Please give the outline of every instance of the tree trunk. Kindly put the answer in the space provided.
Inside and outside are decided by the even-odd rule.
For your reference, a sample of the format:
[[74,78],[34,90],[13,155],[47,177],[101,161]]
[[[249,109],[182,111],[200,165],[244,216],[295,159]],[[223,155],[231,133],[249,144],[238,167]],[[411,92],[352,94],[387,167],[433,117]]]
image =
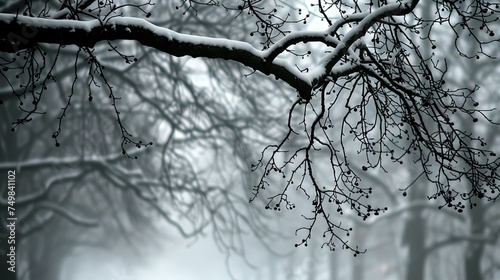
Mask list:
[[[404,227],[402,242],[403,246],[408,246],[408,257],[405,280],[425,280],[425,262],[426,256],[425,252],[426,228],[426,224],[422,214],[423,214],[421,209],[416,208],[411,211]],[[423,185],[417,185],[410,188],[409,196],[411,201],[417,201],[422,197],[423,193],[419,189],[425,186]]]
[[407,233],[410,236],[406,238],[409,251],[408,249],[409,254],[407,266],[406,280],[424,280],[425,264],[425,223],[421,216],[421,213],[418,213],[412,218],[407,222]]
[[[481,271],[481,262],[485,244],[484,242],[471,242],[467,245],[464,259],[465,275],[465,280],[482,280],[483,278]],[[485,210],[482,201],[478,201],[477,206],[472,209],[468,211],[470,219],[470,235],[479,236],[483,236],[484,234],[485,225],[483,219]]]

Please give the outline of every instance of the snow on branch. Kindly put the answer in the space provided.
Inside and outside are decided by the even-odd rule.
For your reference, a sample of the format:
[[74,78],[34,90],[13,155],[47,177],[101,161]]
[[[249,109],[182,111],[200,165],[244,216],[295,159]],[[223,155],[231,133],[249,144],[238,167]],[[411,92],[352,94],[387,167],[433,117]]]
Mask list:
[[[94,47],[98,42],[118,40],[134,40],[144,45],[178,57],[186,56],[230,60],[235,61],[267,75],[273,74],[276,78],[283,80],[296,89],[301,97],[306,100],[311,99],[311,90],[333,71],[332,69],[349,49],[354,42],[363,36],[374,23],[384,17],[409,13],[419,1],[413,0],[384,6],[370,13],[354,15],[354,22],[359,20],[359,24],[344,37],[341,42],[333,37],[337,29],[351,20],[341,19],[325,32],[304,31],[291,33],[265,51],[258,50],[248,43],[244,42],[220,38],[181,34],[167,28],[157,26],[143,19],[128,17],[118,17],[110,18],[104,21],[96,19],[88,21],[60,20],[45,18],[38,18],[8,14],[0,14],[0,52],[16,52],[20,50],[29,48],[39,43],[66,45],[76,45],[82,47]],[[307,76],[284,60],[274,59],[295,43],[320,42],[334,49],[325,66],[316,67],[322,71],[315,71],[313,75]]]
[[[93,47],[97,43],[102,41],[125,40],[134,40],[145,46],[151,47],[166,53],[179,57],[186,56],[230,60],[235,61],[267,75],[273,74],[278,78],[286,82],[298,91],[302,98],[309,100],[312,86],[309,81],[305,80],[297,69],[282,61],[267,62],[265,58],[265,52],[256,49],[248,43],[225,39],[181,34],[166,28],[156,26],[143,19],[128,17],[113,18],[103,23],[98,20],[86,21],[60,20],[37,18],[7,14],[0,14],[0,52],[14,52],[31,47],[38,43],[43,43],[65,45],[75,45],[83,47]],[[29,33],[29,36],[19,35]]]

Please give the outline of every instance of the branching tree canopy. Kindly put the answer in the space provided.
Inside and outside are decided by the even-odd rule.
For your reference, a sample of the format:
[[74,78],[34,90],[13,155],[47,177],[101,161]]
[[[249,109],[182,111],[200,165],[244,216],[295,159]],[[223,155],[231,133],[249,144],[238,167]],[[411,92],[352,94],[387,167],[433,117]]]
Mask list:
[[[267,143],[258,161],[248,167],[259,173],[260,179],[253,189],[250,200],[255,200],[265,190],[274,194],[268,197],[266,208],[277,210],[295,208],[293,199],[297,194],[312,199],[312,212],[304,215],[309,224],[300,232],[304,239],[296,245],[307,244],[313,229],[321,220],[326,245],[333,249],[337,243],[356,252],[356,248],[347,244],[343,236],[351,230],[336,219],[330,209],[341,213],[350,212],[364,219],[382,213],[388,208],[370,205],[368,198],[377,187],[362,182],[362,173],[378,170],[391,173],[400,163],[418,166],[414,179],[426,178],[436,186],[429,198],[441,200],[441,205],[462,212],[467,205],[474,206],[475,199],[495,200],[500,193],[497,183],[499,159],[481,136],[461,129],[457,120],[473,122],[486,121],[493,125],[488,116],[491,109],[480,104],[481,97],[475,95],[479,87],[448,88],[447,60],[435,54],[442,42],[454,41],[454,50],[465,59],[482,59],[495,60],[493,49],[500,39],[499,28],[500,3],[480,0],[390,0],[284,1],[252,0],[226,1],[204,0],[177,0],[171,8],[187,16],[196,16],[199,10],[213,9],[245,22],[251,19],[252,24],[241,29],[256,40],[250,42],[242,41],[237,33],[233,37],[223,38],[196,33],[196,29],[182,33],[168,23],[149,21],[155,13],[161,13],[152,1],[118,1],[104,0],[48,1],[43,5],[32,5],[30,1],[11,1],[0,8],[0,40],[2,89],[8,88],[7,93],[0,96],[2,104],[7,100],[17,100],[19,118],[11,120],[14,132],[47,110],[59,110],[41,104],[57,81],[52,70],[57,63],[58,53],[72,51],[75,55],[74,75],[86,75],[92,81],[84,91],[72,88],[52,136],[57,147],[61,144],[59,138],[72,97],[85,91],[90,103],[104,91],[115,111],[115,115],[121,134],[121,146],[123,154],[132,158],[129,143],[139,148],[153,144],[147,139],[139,139],[129,133],[116,104],[121,101],[108,78],[109,73],[96,50],[105,48],[126,64],[145,63],[136,58],[130,46],[134,44],[176,57],[187,56],[229,61],[249,67],[249,80],[258,72],[271,76],[289,89],[288,121],[281,124],[286,132],[274,143]],[[89,66],[87,73],[81,73],[76,68],[82,57]],[[48,57],[45,48],[57,46],[57,55]],[[328,178],[318,178],[318,169],[327,170]],[[466,44],[478,45],[474,54],[466,50]],[[352,144],[358,148],[355,155],[346,151]],[[13,72],[18,81],[12,81],[7,74]],[[399,187],[405,195],[409,185]],[[243,94],[252,96],[252,89]]]

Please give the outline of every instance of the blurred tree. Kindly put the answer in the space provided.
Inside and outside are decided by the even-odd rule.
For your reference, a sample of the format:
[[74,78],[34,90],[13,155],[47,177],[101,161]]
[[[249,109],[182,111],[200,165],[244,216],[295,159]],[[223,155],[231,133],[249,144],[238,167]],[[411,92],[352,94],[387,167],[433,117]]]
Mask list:
[[[224,163],[235,163],[241,170],[250,165],[250,145],[267,144],[252,169],[263,174],[255,185],[247,177],[240,181],[254,185],[251,201],[262,198],[261,192],[270,192],[265,208],[277,210],[295,208],[294,200],[301,196],[311,201],[303,214],[308,224],[297,231],[300,245],[308,245],[315,229],[324,237],[323,244],[332,249],[339,247],[352,250],[356,256],[363,251],[345,240],[351,229],[329,211],[357,216],[364,220],[379,215],[388,208],[370,203],[373,187],[361,183],[363,175],[410,161],[420,165],[411,183],[423,176],[435,186],[430,198],[441,198],[441,205],[463,212],[467,203],[477,199],[494,201],[500,192],[497,185],[499,160],[481,134],[463,128],[485,118],[488,108],[481,108],[476,96],[477,86],[449,88],[447,80],[448,63],[424,52],[425,46],[435,49],[439,44],[453,40],[456,53],[471,59],[491,56],[490,50],[500,38],[494,31],[498,18],[498,4],[485,1],[417,1],[318,1],[306,12],[301,6],[272,1],[248,0],[233,2],[179,0],[174,3],[154,3],[150,1],[86,1],[7,2],[1,6],[0,21],[1,76],[3,80],[1,99],[4,107],[17,107],[17,117],[10,117],[12,130],[24,131],[22,126],[55,111],[48,89],[58,86],[63,110],[57,114],[57,127],[51,136],[57,148],[77,135],[66,124],[73,118],[82,123],[78,131],[95,124],[85,124],[85,115],[93,114],[116,121],[115,134],[106,144],[105,156],[92,149],[79,158],[78,165],[99,166],[101,179],[119,188],[132,191],[140,201],[156,210],[185,236],[200,232],[210,223],[216,228],[215,235],[239,232],[239,220],[244,221],[256,229],[265,226],[250,219],[241,210],[242,197],[229,195],[218,178],[211,182],[210,172],[224,170],[225,166],[211,165],[201,170],[193,164],[202,155],[210,155]],[[188,233],[164,210],[159,198],[168,197],[168,205],[193,223]],[[187,73],[201,68],[219,82],[208,90]],[[130,162],[115,167],[107,163],[121,153],[133,159],[146,148],[154,153],[138,159],[138,167]],[[295,98],[257,72],[282,80],[297,92]],[[195,69],[187,60],[175,57],[211,58]],[[465,52],[461,46],[466,39],[480,46],[473,53]],[[166,136],[157,140],[146,128],[158,127]],[[58,71],[68,74],[69,89],[62,88]],[[351,141],[358,146],[357,154],[348,153],[346,147]],[[219,237],[219,243],[236,250],[237,245]],[[73,106],[84,98],[96,105]],[[153,10],[165,11],[166,16],[155,18]],[[71,65],[60,58],[64,54],[73,58]],[[15,168],[19,163],[4,163],[4,169]],[[86,113],[74,115],[70,107],[76,107]],[[464,180],[471,184],[466,190],[457,183]],[[221,206],[229,212],[217,218]],[[450,30],[451,35],[441,38],[442,30]],[[430,6],[423,17],[419,7]],[[184,16],[182,21],[172,21],[176,14]],[[211,12],[222,16],[216,19],[208,17]],[[289,115],[286,121],[276,110]],[[139,168],[131,172],[121,166]],[[78,91],[79,86],[85,88],[85,95]],[[47,187],[39,196],[46,197]],[[94,162],[98,155],[104,158]]]
[[[16,208],[19,221],[17,230],[19,279],[55,280],[63,278],[64,261],[87,250],[97,251],[96,255],[115,253],[126,261],[146,261],[161,240],[175,235],[190,238],[210,231],[223,252],[244,255],[245,249],[241,235],[252,235],[263,244],[272,240],[273,232],[264,222],[267,214],[248,206],[249,190],[254,183],[248,173],[253,147],[262,141],[277,141],[275,123],[282,123],[284,112],[272,108],[270,104],[289,103],[283,90],[272,81],[254,84],[245,79],[246,69],[236,64],[228,65],[205,61],[192,63],[128,43],[87,49],[70,46],[46,45],[34,52],[0,53],[2,64],[0,83],[1,114],[0,171],[17,170]],[[230,27],[245,26],[242,22],[228,15],[219,17],[215,21],[207,9],[190,18],[176,12],[171,3],[160,2],[155,7],[169,12],[149,18],[159,24],[176,26],[186,32],[203,31],[214,36],[234,36],[237,40],[247,36]],[[9,1],[0,3],[0,13],[35,13],[41,18],[51,16],[62,19],[59,14],[72,8],[62,7],[59,1]],[[108,1],[103,7],[96,1],[78,2],[81,13],[78,17],[83,20],[114,9]],[[122,3],[118,10],[129,16],[136,16],[144,6]],[[31,111],[30,124],[19,128],[11,122]],[[121,63],[127,56],[114,51],[133,52],[137,63]],[[2,181],[0,204],[6,210],[6,182]],[[160,217],[173,231],[164,233],[164,225],[158,225]],[[132,135],[139,135],[149,142],[131,141]],[[248,97],[243,89],[251,89],[254,94]],[[33,96],[37,102],[27,101]]]
[[[460,252],[461,258],[456,258],[452,261],[460,266],[457,279],[463,279],[467,280],[474,279],[497,279],[495,264],[499,262],[500,255],[496,249],[500,234],[500,226],[496,218],[499,209],[497,204],[489,204],[478,197],[470,201],[472,207],[466,211],[466,215],[461,219],[448,219],[450,230],[440,234],[440,238],[436,238],[426,249],[426,257],[442,254],[451,255],[455,252]],[[468,61],[458,58],[451,63],[457,78],[450,81],[452,85],[464,84],[468,86],[482,83],[480,103],[498,104],[498,69],[495,57],[483,57]],[[470,123],[466,118],[458,118],[458,123],[464,130],[474,133],[481,133],[487,142],[498,146],[498,136],[497,131],[480,122]],[[483,48],[479,43],[462,44],[463,52],[468,55],[479,52]],[[480,36],[484,27],[477,21],[472,31],[473,36]],[[493,111],[487,115],[493,122],[498,123],[500,119]],[[488,50],[494,53],[498,53],[499,45],[494,45]],[[473,189],[470,182],[460,184],[465,189]],[[434,222],[443,226],[443,219]],[[451,41],[448,48],[453,47]],[[440,266],[436,263],[429,262],[435,265]]]

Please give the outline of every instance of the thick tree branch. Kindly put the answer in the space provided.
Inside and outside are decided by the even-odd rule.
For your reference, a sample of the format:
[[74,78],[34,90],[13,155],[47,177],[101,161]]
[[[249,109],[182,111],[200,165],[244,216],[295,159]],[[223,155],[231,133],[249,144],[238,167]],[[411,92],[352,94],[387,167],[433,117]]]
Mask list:
[[312,85],[297,69],[282,60],[277,60],[270,62],[266,61],[265,57],[267,53],[256,49],[248,43],[224,39],[180,34],[169,29],[158,27],[142,19],[124,17],[111,19],[104,23],[97,20],[89,21],[59,20],[36,18],[0,13],[0,52],[14,52],[31,47],[38,43],[44,43],[64,45],[73,45],[85,47],[94,47],[98,42],[118,40],[134,40],[144,45],[178,57],[187,56],[230,60],[235,61],[267,75],[273,74],[278,78],[283,80],[296,89],[301,97],[306,100],[310,100]]

